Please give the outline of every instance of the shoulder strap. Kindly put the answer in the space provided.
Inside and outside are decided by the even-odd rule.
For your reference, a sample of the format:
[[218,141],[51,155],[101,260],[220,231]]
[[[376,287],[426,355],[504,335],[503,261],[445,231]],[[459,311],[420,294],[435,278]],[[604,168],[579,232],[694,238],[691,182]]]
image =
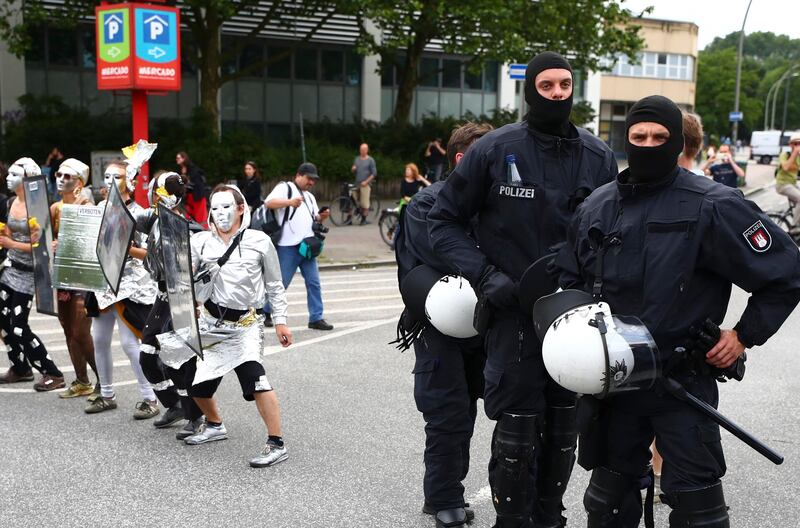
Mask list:
[[[296,207],[290,216],[289,209],[288,205],[285,209],[284,217],[281,223],[281,228],[286,223],[287,219],[293,218],[294,215],[297,211]],[[285,182],[287,186],[287,200],[292,198],[292,187],[289,182]]]
[[247,230],[243,230],[236,235],[233,240],[231,244],[227,249],[223,255],[217,260],[217,266],[221,267],[229,260],[230,256],[239,244],[243,235]]

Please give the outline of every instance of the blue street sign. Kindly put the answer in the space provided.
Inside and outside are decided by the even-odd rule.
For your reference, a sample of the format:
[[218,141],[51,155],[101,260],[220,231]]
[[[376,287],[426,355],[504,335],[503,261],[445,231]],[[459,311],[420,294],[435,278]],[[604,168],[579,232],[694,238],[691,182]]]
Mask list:
[[525,76],[527,65],[525,64],[509,64],[509,75],[510,79],[515,80],[525,80]]
[[729,115],[729,121],[732,122],[741,122],[743,119],[743,112],[739,111],[740,112],[730,112]]
[[137,9],[135,10],[136,32],[136,57],[149,62],[164,63],[175,61],[178,55],[177,40],[177,21],[175,13],[161,10]]

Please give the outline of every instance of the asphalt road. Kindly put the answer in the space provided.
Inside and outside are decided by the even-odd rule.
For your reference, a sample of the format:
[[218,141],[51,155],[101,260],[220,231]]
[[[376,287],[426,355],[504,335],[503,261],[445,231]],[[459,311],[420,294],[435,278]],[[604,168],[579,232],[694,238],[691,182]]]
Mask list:
[[[0,526],[182,526],[359,527],[432,527],[432,519],[422,514],[423,422],[412,401],[413,353],[401,354],[388,344],[394,337],[396,316],[401,310],[394,268],[323,273],[326,318],[337,326],[333,332],[308,331],[304,289],[299,278],[289,289],[291,320],[297,343],[286,350],[276,347],[274,336],[269,334],[264,365],[281,402],[289,460],[273,468],[251,469],[246,461],[261,448],[266,433],[254,405],[241,399],[235,375],[225,378],[217,395],[230,438],[226,441],[192,448],[174,440],[175,428],[157,431],[149,421],[135,422],[131,415],[139,394],[125,357],[115,342],[114,353],[119,409],[96,415],[83,414],[84,400],[61,400],[53,394],[34,394],[28,384],[0,388],[0,415],[3,421],[0,448]],[[734,527],[795,527],[800,517],[796,475],[800,474],[799,373],[800,357],[796,352],[800,314],[795,312],[780,332],[767,345],[751,351],[746,381],[721,386],[721,410],[786,456],[783,466],[774,466],[727,433],[723,433],[729,472],[724,481]],[[473,442],[473,468],[465,483],[467,499],[476,509],[475,527],[490,527],[494,518],[485,471],[492,425],[480,412]],[[59,366],[69,366],[63,335],[55,318],[33,314],[33,325]],[[589,475],[577,467],[566,497],[570,526],[586,525],[581,500]],[[745,307],[746,295],[737,289],[732,300],[727,323],[731,326]],[[768,190],[753,196],[768,207],[778,207],[783,201]],[[667,507],[656,505],[657,525],[666,526]]]

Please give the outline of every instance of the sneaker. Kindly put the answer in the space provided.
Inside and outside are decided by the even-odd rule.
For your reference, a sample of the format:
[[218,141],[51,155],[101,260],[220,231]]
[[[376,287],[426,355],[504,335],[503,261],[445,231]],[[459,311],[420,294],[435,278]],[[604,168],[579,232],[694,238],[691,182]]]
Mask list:
[[16,373],[13,369],[9,368],[7,372],[2,376],[0,376],[0,384],[8,384],[22,382],[29,382],[34,380],[34,376],[32,371],[30,370],[26,373],[21,375]]
[[34,383],[33,388],[38,392],[46,392],[66,387],[65,386],[65,381],[63,377],[52,376],[47,374],[41,376],[38,382]]
[[361,225],[368,225],[372,223],[366,218],[366,217],[362,217],[360,224]]
[[218,426],[213,426],[206,423],[203,423],[199,428],[198,432],[184,439],[184,443],[188,445],[198,445],[214,441],[224,440],[227,439],[227,431],[223,423]]
[[144,400],[145,401],[138,402],[135,406],[135,410],[133,416],[134,420],[143,420],[153,418],[161,413],[155,401],[151,402]]
[[170,426],[183,419],[184,417],[184,412],[180,404],[176,404],[176,405],[167,409],[161,417],[153,422],[153,425],[157,428],[165,428]]
[[333,330],[334,326],[328,323],[324,319],[320,319],[320,320],[308,323],[308,328],[317,330],[328,331]]
[[196,420],[192,421],[187,421],[183,428],[177,432],[175,436],[177,440],[182,441],[198,432],[200,427],[204,424],[204,419],[205,418],[201,417]]
[[84,396],[89,396],[94,392],[94,388],[93,384],[80,382],[79,380],[74,380],[67,389],[67,390],[59,395],[60,398],[65,399],[74,398]]
[[274,326],[271,314],[267,313],[265,313],[264,326],[268,328],[272,328]]
[[93,398],[85,408],[84,411],[88,414],[94,414],[103,412],[108,410],[112,410],[117,408],[117,404],[115,398],[106,398],[102,397]]
[[269,441],[267,441],[260,454],[256,456],[249,461],[250,466],[254,468],[261,468],[271,466],[280,463],[288,458],[288,454],[285,445],[280,447]]

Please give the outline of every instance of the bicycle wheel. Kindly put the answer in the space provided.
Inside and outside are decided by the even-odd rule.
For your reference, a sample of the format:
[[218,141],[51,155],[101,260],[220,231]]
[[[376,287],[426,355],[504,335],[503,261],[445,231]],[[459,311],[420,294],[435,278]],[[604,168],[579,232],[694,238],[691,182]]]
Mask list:
[[791,222],[790,218],[788,214],[776,213],[768,213],[768,217],[777,225],[784,231],[788,233],[791,227]]
[[394,249],[394,239],[399,223],[399,217],[396,212],[384,211],[381,216],[378,223],[381,236],[383,240],[390,248]]
[[369,215],[377,219],[382,213],[380,200],[376,196],[372,195],[370,197],[370,208]]
[[330,205],[330,219],[335,226],[342,226],[352,224],[353,209],[352,200],[348,197],[340,196],[332,201]]

